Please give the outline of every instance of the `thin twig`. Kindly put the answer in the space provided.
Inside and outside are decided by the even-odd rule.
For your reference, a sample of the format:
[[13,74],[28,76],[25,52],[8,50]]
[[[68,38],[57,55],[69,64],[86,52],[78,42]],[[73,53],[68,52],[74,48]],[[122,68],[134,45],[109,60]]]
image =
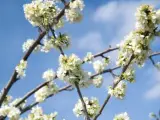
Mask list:
[[[105,100],[98,113],[93,119],[93,120],[97,120],[97,119],[102,113],[102,112],[109,101],[111,97],[111,96],[112,95],[108,94]],[[134,58],[134,55],[132,55],[127,65],[123,67],[121,75],[119,76],[123,76],[122,75],[127,69]],[[113,89],[118,85],[121,80],[121,77],[120,77],[120,81],[119,79],[116,83],[113,84]]]
[[154,52],[150,55],[149,56],[149,57],[153,57],[159,55],[160,55],[160,52]]
[[112,68],[101,71],[103,72],[97,73],[95,74],[90,77],[90,79],[92,79],[97,76],[105,73],[111,72],[122,67],[118,66],[116,67],[115,67],[111,69]]
[[83,98],[82,94],[79,87],[78,83],[75,83],[75,86],[77,90],[77,92],[79,96],[83,106],[83,111],[85,115],[85,120],[90,120],[90,118],[87,111],[86,105]]
[[[53,35],[56,40],[57,38],[55,34],[55,30],[50,26],[49,25],[50,31],[51,29],[52,35]],[[61,46],[57,47],[59,48],[61,54],[64,55],[63,48],[62,50]]]
[[110,52],[114,51],[119,49],[119,47],[114,47],[116,48],[109,48],[104,51],[94,55],[93,57],[95,58],[101,56],[102,56],[107,53]]

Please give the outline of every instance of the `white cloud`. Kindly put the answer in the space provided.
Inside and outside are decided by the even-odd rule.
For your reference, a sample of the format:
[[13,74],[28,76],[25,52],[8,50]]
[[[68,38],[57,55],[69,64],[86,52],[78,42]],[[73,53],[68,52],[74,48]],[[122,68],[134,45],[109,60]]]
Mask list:
[[155,85],[150,89],[146,92],[145,97],[148,99],[156,99],[160,98],[160,82],[158,85],[158,83]]
[[145,96],[145,98],[150,100],[153,99],[159,99],[160,97],[160,73],[159,75],[160,72],[159,71],[155,71],[151,70],[150,73],[152,73],[152,77],[153,76],[151,80],[154,81],[154,85],[153,82],[150,84],[153,84],[151,88],[150,89],[146,91]]
[[97,32],[91,32],[87,34],[83,37],[78,40],[79,41],[78,44],[78,48],[80,49],[92,51],[97,52],[97,51],[101,51],[104,47],[101,34]]

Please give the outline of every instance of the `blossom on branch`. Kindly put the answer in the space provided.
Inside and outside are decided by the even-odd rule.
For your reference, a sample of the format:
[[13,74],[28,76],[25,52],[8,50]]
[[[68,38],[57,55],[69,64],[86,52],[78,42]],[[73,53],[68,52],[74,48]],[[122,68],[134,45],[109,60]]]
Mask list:
[[114,88],[111,86],[109,86],[108,93],[109,94],[112,96],[113,96],[119,99],[123,99],[125,95],[126,91],[126,83],[123,81],[119,82],[118,85]]
[[69,6],[71,6],[69,8],[65,10],[65,14],[67,21],[72,22],[70,23],[79,22],[82,20],[82,16],[81,12],[83,9],[85,5],[84,4],[83,0],[76,0],[72,2],[71,2]]
[[35,1],[30,2],[32,3],[26,4],[22,7],[24,7],[24,11],[26,19],[34,26],[42,27],[47,28],[48,26],[53,24],[55,22],[53,21],[55,17],[56,17],[60,10],[59,9],[52,0],[33,0]]
[[35,101],[38,102],[42,102],[49,96],[55,93],[57,93],[58,89],[58,87],[55,83],[51,82],[49,82],[49,84],[41,88],[35,93],[34,98],[35,96]]
[[[99,102],[97,98],[93,97],[90,99],[86,97],[83,97],[84,101],[86,105],[86,107],[89,117],[93,118],[98,112],[99,112],[100,108]],[[73,110],[74,114],[78,117],[80,116],[84,116],[84,111],[82,103],[80,99],[79,99],[77,103],[76,102],[75,106]]]
[[18,120],[20,116],[20,110],[17,108],[13,106],[2,106],[0,109],[0,116],[6,117],[4,116],[6,116],[11,120]]
[[58,78],[65,81],[71,83],[69,84],[75,85],[75,83],[77,83],[81,86],[79,87],[86,87],[90,84],[89,80],[90,76],[90,73],[83,70],[82,65],[82,61],[79,57],[74,54],[70,55],[72,56],[60,55],[59,60],[59,67],[57,73]]
[[[33,39],[29,39],[25,42],[24,43],[22,46],[23,52],[27,52],[33,44],[35,41]],[[42,45],[37,45],[37,46],[34,50],[34,52],[36,52],[40,50],[41,46]]]
[[56,73],[51,69],[48,69],[48,70],[44,72],[42,78],[47,81],[51,81],[56,77]]
[[113,120],[130,120],[130,119],[127,112],[125,112],[120,114],[119,114],[115,116]]
[[29,114],[27,118],[23,119],[22,117],[21,120],[56,120],[56,117],[58,113],[56,112],[49,114],[44,114],[42,108],[38,106],[34,107],[33,107],[30,114]]
[[16,77],[21,78],[26,76],[25,71],[27,67],[27,61],[21,60],[19,64],[20,65],[17,65],[15,69],[18,74],[18,76]]

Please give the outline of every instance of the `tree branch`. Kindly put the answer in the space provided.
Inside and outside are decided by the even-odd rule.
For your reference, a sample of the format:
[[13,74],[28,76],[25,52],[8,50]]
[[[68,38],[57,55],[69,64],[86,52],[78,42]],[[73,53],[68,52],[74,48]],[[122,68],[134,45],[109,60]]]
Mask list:
[[104,51],[94,55],[93,57],[95,58],[103,55],[109,52],[111,52],[119,49],[119,47],[114,47],[116,48],[109,48]]
[[85,115],[85,120],[90,120],[90,118],[88,114],[85,102],[84,102],[82,94],[79,87],[78,83],[75,83],[75,86],[77,90],[77,92],[79,96],[83,106],[83,111]]
[[[103,104],[98,113],[93,119],[93,120],[97,120],[97,119],[102,113],[102,112],[109,101],[111,97],[111,96],[112,95],[108,94]],[[127,69],[134,58],[134,55],[132,55],[127,65],[123,67],[122,72],[120,76],[121,76],[122,76],[122,75]],[[120,81],[119,79],[116,83],[113,83],[113,89],[118,85],[122,78],[120,77]]]
[[[10,79],[6,86],[4,88],[1,95],[0,100],[0,108],[5,98],[13,84],[17,81],[17,75],[18,75],[16,71],[14,70],[13,74]],[[37,39],[30,48],[25,55],[24,54],[23,60],[27,60],[30,55],[34,49],[40,42],[42,38],[46,35],[46,31],[43,32],[42,31]],[[58,22],[60,18],[64,15],[65,11],[65,9],[69,7],[70,2],[68,2],[58,15],[53,19],[57,22]]]
[[[26,111],[30,110],[30,109],[38,104],[39,104],[39,102],[36,102],[32,103],[32,104],[27,106],[21,110],[21,114],[25,113]],[[72,87],[71,85],[67,85],[67,86],[60,88],[56,94],[61,92],[66,90]],[[46,98],[46,99],[51,97],[55,95],[55,94],[51,94],[51,95]]]
[[[13,84],[17,81],[17,76],[18,74],[15,69],[14,72],[6,86],[3,90],[0,100],[0,106],[1,106],[5,98]],[[41,39],[45,36],[46,32],[42,32],[37,39],[26,53],[22,59],[26,61],[29,57],[36,46],[40,43]]]

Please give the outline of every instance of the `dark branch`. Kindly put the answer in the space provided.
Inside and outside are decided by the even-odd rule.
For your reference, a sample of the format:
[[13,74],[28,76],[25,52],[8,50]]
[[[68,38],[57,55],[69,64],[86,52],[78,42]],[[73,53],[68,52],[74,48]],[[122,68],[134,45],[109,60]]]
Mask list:
[[86,106],[85,102],[84,102],[82,94],[79,87],[78,83],[75,83],[75,86],[77,90],[77,92],[79,96],[83,106],[83,111],[85,115],[85,120],[90,120],[90,118],[89,118]]
[[[27,106],[21,110],[21,114],[22,114],[29,110],[33,107],[37,105],[38,103],[39,105],[39,102],[36,102],[32,103],[32,104]],[[67,90],[73,86],[69,85],[66,85],[68,86],[62,87],[61,90],[60,88],[56,94],[66,90]],[[55,95],[55,94],[51,94],[51,95],[46,98],[46,99]]]

